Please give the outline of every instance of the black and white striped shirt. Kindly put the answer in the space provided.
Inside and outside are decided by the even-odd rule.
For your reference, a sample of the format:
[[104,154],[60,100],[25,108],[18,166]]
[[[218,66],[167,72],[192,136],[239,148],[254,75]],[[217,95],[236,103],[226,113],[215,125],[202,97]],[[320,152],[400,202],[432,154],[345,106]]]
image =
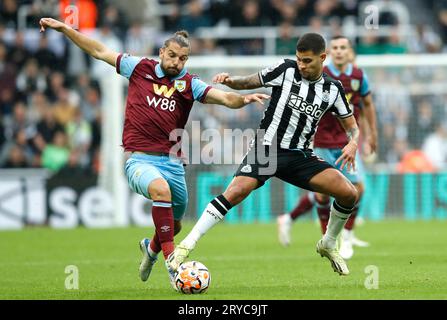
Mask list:
[[271,145],[275,138],[282,149],[308,149],[312,143],[319,121],[326,112],[330,111],[340,118],[346,118],[352,115],[352,111],[346,99],[344,91],[340,82],[331,78],[323,72],[321,79],[311,82],[301,77],[296,61],[284,59],[277,65],[263,69],[259,73],[260,80],[264,87],[272,87],[271,101],[265,112],[259,128],[264,131],[264,145]]

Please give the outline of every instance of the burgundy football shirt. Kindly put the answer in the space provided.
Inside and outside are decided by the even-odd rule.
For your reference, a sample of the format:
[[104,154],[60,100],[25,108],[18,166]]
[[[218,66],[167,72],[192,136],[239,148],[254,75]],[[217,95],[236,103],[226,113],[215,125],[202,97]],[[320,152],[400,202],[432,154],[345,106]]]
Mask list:
[[[346,97],[348,101],[353,108],[354,115],[357,121],[360,115],[361,101],[361,97],[365,97],[370,93],[368,80],[364,71],[350,64],[345,73],[341,73],[333,64],[330,64],[324,67],[324,72],[332,78],[341,82],[344,88]],[[326,113],[320,121],[314,140],[314,147],[325,148],[342,148],[349,142],[345,131],[335,116],[330,113]]]
[[207,85],[196,76],[188,73],[184,68],[176,78],[170,78],[165,75],[159,63],[153,59],[133,57],[127,54],[122,54],[117,57],[116,72],[129,79],[129,84],[124,123],[122,144],[125,151],[158,152],[181,156],[180,143],[180,138],[178,134],[173,135],[174,139],[169,135],[177,129],[184,129],[186,123],[194,101],[203,102],[211,86]]

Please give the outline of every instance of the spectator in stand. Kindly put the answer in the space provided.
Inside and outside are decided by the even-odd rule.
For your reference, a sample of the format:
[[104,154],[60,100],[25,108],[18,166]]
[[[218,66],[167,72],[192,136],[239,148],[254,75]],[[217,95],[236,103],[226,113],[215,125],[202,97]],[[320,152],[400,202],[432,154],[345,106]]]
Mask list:
[[0,42],[0,114],[7,115],[11,114],[15,98],[16,84],[16,68],[7,58],[7,48],[4,44]]
[[25,97],[31,94],[36,91],[45,91],[47,87],[46,79],[44,74],[40,72],[39,67],[37,60],[33,59],[29,59],[26,63],[24,67],[19,74],[16,81],[18,92],[21,96]]
[[226,55],[226,53],[225,49],[217,45],[217,44],[215,40],[211,38],[206,38],[202,40],[202,54],[205,55]]
[[153,40],[155,36],[144,27],[141,21],[134,21],[127,32],[125,43],[125,48],[126,52],[132,55],[137,56],[148,56],[152,55],[155,45]]
[[36,134],[33,139],[33,143],[38,153],[41,154],[47,145],[52,143],[57,132],[64,131],[64,127],[58,123],[56,121],[53,111],[51,107],[47,106],[44,111],[42,119],[37,123],[36,128]]
[[58,70],[62,71],[63,69],[62,62],[58,57],[53,51],[49,49],[48,44],[48,39],[46,35],[41,35],[39,42],[39,49],[35,52],[34,57],[37,61],[38,65],[44,73],[44,74],[48,76],[52,70]]
[[0,150],[2,150],[3,146],[6,141],[5,133],[5,129],[3,123],[3,116],[1,111],[0,113]]
[[258,2],[254,0],[247,0],[242,4],[241,13],[238,18],[233,20],[231,25],[235,27],[257,27],[266,25],[266,21],[262,19]]
[[417,37],[410,37],[408,45],[410,53],[439,53],[442,49],[442,41],[439,35],[432,30],[431,26],[424,24],[417,24],[416,29]]
[[[100,27],[99,31],[94,38],[102,43],[107,47],[117,52],[123,52],[123,43],[113,32],[113,25],[106,23]],[[109,76],[110,72],[112,72],[115,70],[110,65],[106,64],[99,60],[90,57],[91,64],[91,68],[90,70],[92,79],[99,80],[103,78]]]
[[53,111],[55,116],[56,121],[63,126],[70,122],[74,117],[78,106],[74,104],[69,98],[69,90],[64,88],[58,91],[58,100],[54,103],[53,107]]
[[91,124],[92,132],[92,139],[90,147],[89,154],[91,161],[92,171],[96,173],[99,173],[100,167],[100,156],[101,136],[102,114],[101,112],[97,112],[96,115],[95,119],[89,124]]
[[32,132],[33,130],[32,128],[34,124],[30,122],[27,116],[27,107],[21,100],[15,103],[13,110],[13,114],[5,118],[4,119],[4,125],[5,129],[4,133],[7,140],[12,142],[18,135],[19,131]]
[[26,115],[26,107],[23,102],[17,102],[14,107],[13,116],[6,118],[4,123],[5,127],[4,132],[7,143],[5,143],[0,153],[0,164],[5,164],[10,167],[31,166],[38,165],[31,145],[30,140],[34,134],[35,130],[34,124],[29,122]]
[[103,13],[101,13],[100,18],[100,22],[99,20],[100,25],[109,25],[116,36],[122,41],[124,41],[127,29],[128,29],[128,22],[126,17],[118,7],[112,4],[108,4],[105,9]]
[[80,108],[75,108],[73,118],[66,124],[65,129],[67,134],[68,142],[69,149],[77,153],[78,163],[83,167],[87,167],[90,163],[90,156],[88,152],[90,148],[92,139],[92,129],[90,123],[84,118]]
[[0,2],[0,20],[6,27],[16,29],[18,26],[18,1],[16,0],[4,0]]
[[276,39],[276,55],[294,55],[296,52],[296,38],[293,33],[293,26],[290,22],[284,21],[279,27],[279,32],[278,30],[279,35]]
[[70,156],[70,151],[67,145],[67,138],[65,132],[61,131],[57,131],[54,136],[52,143],[46,145],[42,153],[42,166],[54,172],[58,171],[67,164]]
[[43,117],[45,111],[49,104],[47,98],[44,94],[45,93],[38,91],[36,91],[27,97],[27,115],[29,120],[33,123],[38,123]]
[[400,37],[397,29],[393,29],[388,37],[383,41],[380,52],[382,54],[403,54],[407,52],[407,48],[406,46],[402,41]]
[[435,127],[435,131],[428,135],[424,141],[422,146],[422,150],[430,161],[433,166],[435,170],[445,169],[447,164],[447,124],[443,122],[438,122]]
[[12,63],[19,68],[23,68],[22,67],[29,58],[31,58],[31,54],[25,46],[24,32],[17,32],[15,35],[15,39],[14,44],[10,50],[9,49],[8,60],[11,64]]
[[379,41],[378,37],[374,32],[370,31],[364,35],[364,36],[359,39],[359,42],[356,50],[358,55],[374,54],[378,54],[380,49],[379,46]]
[[443,51],[447,52],[447,0],[437,0],[435,4],[435,10],[433,11],[437,12],[437,20],[439,24],[440,30],[440,35],[443,41],[444,47]]
[[279,11],[282,22],[286,22],[292,25],[298,24],[302,24],[302,23],[298,21],[298,12],[295,5],[292,3],[286,2],[280,7]]
[[228,0],[210,0],[209,6],[210,4],[209,11],[210,17],[214,24],[218,24],[222,22],[223,21],[227,21],[230,16],[229,10],[230,11],[230,6],[234,5],[234,1]]
[[27,160],[27,158],[25,154],[25,152],[20,146],[16,144],[12,144],[8,150],[7,157],[5,161],[3,162],[0,161],[1,167],[6,168],[26,168],[30,166],[30,164]]
[[202,2],[199,0],[191,0],[187,5],[187,15],[181,16],[179,25],[180,29],[184,29],[191,33],[195,32],[197,28],[202,27],[208,27],[212,26],[211,20],[209,15],[204,9]]
[[410,129],[417,134],[408,135],[409,141],[413,147],[413,148],[420,149],[424,140],[432,131],[435,126],[435,119],[433,116],[433,110],[431,102],[427,99],[424,99],[417,103],[415,110],[411,114],[412,116],[409,121],[408,128],[412,128]]
[[93,171],[93,168],[87,167],[82,166],[79,152],[73,151],[71,151],[69,155],[68,159],[64,166],[61,167],[58,172],[58,176],[67,176],[72,177],[74,176],[79,177],[86,176],[90,176]]
[[175,32],[181,29],[180,24],[180,16],[181,18],[180,12],[180,8],[179,4],[175,3],[174,2],[171,6],[171,11],[169,15],[163,17],[163,30],[166,32]]
[[45,94],[48,98],[50,102],[55,102],[57,99],[58,92],[65,88],[65,82],[66,80],[64,74],[60,72],[56,71],[52,72],[49,76],[49,85],[46,89]]
[[94,121],[99,113],[101,112],[101,103],[100,94],[97,88],[93,86],[89,86],[86,92],[84,97],[81,101],[80,108],[81,106],[81,112],[86,120],[90,122]]

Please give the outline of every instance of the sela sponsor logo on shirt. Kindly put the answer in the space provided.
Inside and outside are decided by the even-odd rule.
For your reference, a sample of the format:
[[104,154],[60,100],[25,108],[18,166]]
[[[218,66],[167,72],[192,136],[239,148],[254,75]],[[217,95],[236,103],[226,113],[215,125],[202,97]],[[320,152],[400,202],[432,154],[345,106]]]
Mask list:
[[288,104],[289,107],[293,109],[297,110],[315,118],[315,119],[319,119],[322,115],[324,111],[324,109],[320,109],[318,104],[313,105],[304,100],[303,98],[296,94],[292,93],[291,93],[289,97]]

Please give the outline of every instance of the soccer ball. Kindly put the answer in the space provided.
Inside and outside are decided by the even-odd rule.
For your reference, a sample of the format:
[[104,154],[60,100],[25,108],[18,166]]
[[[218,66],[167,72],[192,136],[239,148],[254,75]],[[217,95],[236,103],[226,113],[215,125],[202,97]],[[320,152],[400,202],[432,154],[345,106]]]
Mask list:
[[187,294],[197,294],[206,292],[210,284],[211,278],[210,274],[207,267],[201,263],[197,261],[189,261],[181,264],[178,269],[178,272],[175,278],[175,284],[178,291]]

